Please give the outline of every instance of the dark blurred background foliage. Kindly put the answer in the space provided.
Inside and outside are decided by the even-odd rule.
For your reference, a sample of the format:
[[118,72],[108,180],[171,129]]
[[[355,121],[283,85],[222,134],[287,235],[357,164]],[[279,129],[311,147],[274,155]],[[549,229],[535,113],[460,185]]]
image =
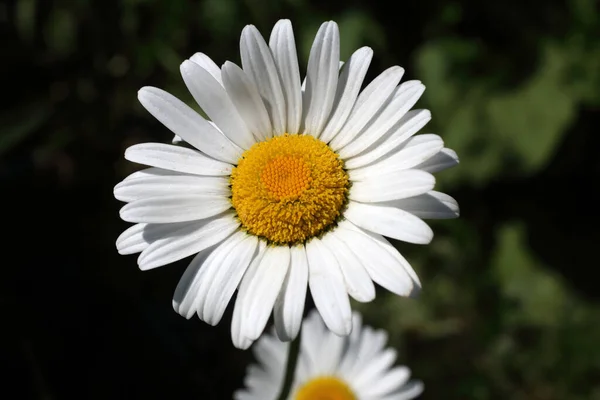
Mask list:
[[381,291],[374,303],[355,306],[364,312],[367,323],[389,330],[391,343],[399,349],[399,362],[408,364],[427,387],[422,399],[496,399],[577,400],[600,399],[600,313],[598,283],[600,143],[600,14],[595,0],[481,2],[473,0],[426,0],[419,2],[276,0],[122,0],[8,0],[0,4],[2,89],[0,120],[0,176],[5,213],[4,272],[0,294],[3,356],[8,373],[2,398],[61,399],[227,399],[240,384],[251,353],[233,349],[229,336],[229,313],[217,328],[178,316],[171,308],[171,295],[187,261],[143,273],[136,268],[135,257],[119,257],[113,243],[126,224],[118,219],[119,203],[112,197],[112,186],[138,167],[123,160],[123,149],[137,142],[170,140],[172,136],[137,103],[136,90],[145,85],[159,86],[192,103],[179,74],[178,64],[198,50],[207,53],[219,64],[229,59],[239,63],[238,42],[242,27],[252,22],[267,36],[276,19],[288,17],[293,23],[303,66],[319,23],[332,18],[340,24],[343,59],[363,44],[375,49],[370,78],[392,64],[405,66],[407,79],[421,79],[428,87],[418,107],[431,109],[434,118],[425,130],[440,134],[461,157],[461,166],[438,175],[438,187],[458,198],[463,212],[460,220],[432,222],[436,235],[430,246],[397,244],[421,276],[424,290],[418,300],[400,299]]

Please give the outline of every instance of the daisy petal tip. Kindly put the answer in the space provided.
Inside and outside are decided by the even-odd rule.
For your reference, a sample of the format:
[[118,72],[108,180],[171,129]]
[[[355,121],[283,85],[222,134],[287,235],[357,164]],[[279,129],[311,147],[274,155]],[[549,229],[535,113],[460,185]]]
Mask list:
[[428,230],[424,231],[422,237],[418,240],[420,241],[416,241],[415,244],[421,244],[425,245],[430,244],[433,239],[434,235],[432,229],[427,226]]
[[189,60],[184,60],[180,65],[180,71],[182,75],[182,76],[189,75],[192,69],[196,64]]
[[221,68],[225,71],[229,71],[230,69],[235,67],[236,65],[236,64],[228,60],[224,62]]
[[325,323],[328,329],[336,335],[341,337],[345,337],[349,335],[352,331],[353,326],[352,322],[352,318],[351,317],[349,318],[345,318],[343,322],[341,324],[334,326],[327,325],[327,323]]
[[172,303],[173,308],[176,313],[187,320],[191,319],[195,312],[194,308],[189,309],[186,307],[182,308],[182,304],[181,303],[176,301],[177,300],[173,300]]
[[366,54],[364,55],[371,55],[375,52],[374,51],[370,46],[364,46],[357,50],[357,52],[364,53]]
[[255,25],[251,24],[247,24],[243,29],[241,34],[242,36],[242,37],[250,35],[258,34],[260,35],[259,31],[258,30]]
[[353,322],[351,314],[345,321],[344,328],[345,336],[349,335],[352,332],[353,328]]
[[220,322],[220,318],[219,317],[215,315],[210,315],[212,316],[204,316],[204,318],[199,318],[202,320],[206,323],[211,326],[215,326]]
[[113,196],[114,196],[116,200],[123,201],[127,201],[122,195],[123,182],[121,182],[114,186],[113,191]]
[[135,151],[134,148],[135,145],[132,145],[125,149],[124,156],[125,159],[129,161],[131,161],[131,153]]
[[154,268],[154,267],[150,265],[145,263],[138,258],[138,268],[142,271],[147,271]]
[[460,160],[457,153],[453,150],[449,149],[448,150],[447,152],[451,155],[457,165],[458,164],[460,163]]
[[295,330],[295,326],[290,326],[290,324],[287,325],[278,318],[274,318],[275,333],[278,339],[283,342],[288,342],[293,340],[297,335],[297,330]]
[[355,294],[352,296],[357,302],[364,303],[368,303],[374,300],[376,296],[376,293],[373,286],[373,290],[366,293],[359,293]]
[[254,341],[242,336],[243,337],[237,337],[232,338],[233,345],[237,348],[241,350],[246,350],[252,345]]
[[261,327],[256,324],[255,325],[248,327],[247,328],[246,332],[244,332],[244,335],[247,340],[255,341],[256,340],[260,337],[265,329],[263,326],[261,330]]
[[144,86],[140,88],[137,93],[139,98],[145,94],[149,92],[152,87],[150,86]]
[[415,282],[415,284],[412,288],[410,292],[409,292],[407,297],[411,299],[417,299],[420,295],[422,288],[420,284],[420,283]]
[[118,241],[117,240],[116,247],[118,254],[123,255],[127,255],[132,254],[132,253],[126,250],[122,244]]
[[138,267],[141,271],[147,271],[153,269],[154,269],[160,266],[165,265],[164,263],[156,262],[156,259],[154,259],[146,252],[141,252],[137,259]]
[[179,302],[174,299],[172,301],[172,306],[174,311],[179,314],[180,302]]
[[135,222],[133,221],[129,221],[128,218],[128,212],[129,208],[128,207],[127,208],[128,204],[125,204],[119,211],[119,215],[122,220],[128,222]]
[[398,66],[397,65],[392,67],[392,71],[397,74],[403,75],[405,71],[404,67]]
[[145,105],[149,103],[153,100],[150,98],[159,95],[162,91],[161,89],[151,86],[144,86],[138,90],[138,100],[145,107],[147,106]]
[[294,338],[289,335],[288,334],[287,332],[277,329],[276,330],[276,334],[278,339],[282,342],[289,342],[293,340]]
[[278,20],[274,27],[274,29],[277,27],[285,28],[287,29],[291,29],[292,25],[291,20],[287,19],[281,19],[279,20]]

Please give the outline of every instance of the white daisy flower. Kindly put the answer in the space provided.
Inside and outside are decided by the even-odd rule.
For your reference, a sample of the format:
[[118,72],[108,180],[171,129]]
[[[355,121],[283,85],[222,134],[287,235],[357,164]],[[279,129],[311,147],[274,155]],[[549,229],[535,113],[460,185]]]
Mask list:
[[409,296],[420,288],[419,279],[409,264],[383,236],[420,244],[429,243],[434,233],[421,218],[452,218],[458,216],[458,205],[453,198],[433,190],[435,180],[432,173],[459,163],[455,153],[445,147],[441,138],[433,134],[413,135],[430,120],[429,110],[410,110],[425,89],[418,80],[399,84],[404,69],[394,65],[360,91],[373,52],[368,46],[360,49],[339,69],[339,34],[336,22],[326,22],[320,27],[310,53],[304,91],[301,82],[291,21],[281,20],[274,27],[268,45],[254,26],[246,26],[240,38],[242,68],[229,61],[220,68],[207,56],[199,52],[180,65],[186,85],[211,122],[167,92],[153,87],[143,87],[137,96],[144,107],[191,148],[157,143],[134,144],[125,151],[125,159],[152,167],[130,175],[114,188],[115,197],[128,203],[119,211],[122,219],[135,224],[116,240],[120,254],[140,253],[138,265],[144,271],[196,254],[174,293],[174,310],[189,319],[195,313],[209,324],[218,324],[234,292],[238,290],[232,325],[232,340],[237,347],[246,348],[260,336],[273,309],[278,335],[283,340],[294,339],[299,329],[308,285],[316,306],[329,329],[340,335],[350,334],[352,323],[349,296],[363,303],[375,298],[374,282],[400,296]]
[[[423,390],[422,381],[410,380],[410,369],[405,366],[392,367],[396,359],[396,350],[384,347],[387,341],[387,332],[380,330],[375,330],[367,326],[362,327],[360,313],[353,313],[353,331],[349,336],[343,337],[337,336],[327,329],[317,312],[312,311],[306,319],[302,327],[301,346],[299,351],[291,390],[288,399],[293,400],[333,399],[340,400],[410,400],[421,394]],[[245,388],[234,393],[234,400],[275,400],[280,396],[285,376],[290,342],[280,342],[274,335],[265,334],[258,340],[252,350],[259,364],[249,366],[245,380]]]

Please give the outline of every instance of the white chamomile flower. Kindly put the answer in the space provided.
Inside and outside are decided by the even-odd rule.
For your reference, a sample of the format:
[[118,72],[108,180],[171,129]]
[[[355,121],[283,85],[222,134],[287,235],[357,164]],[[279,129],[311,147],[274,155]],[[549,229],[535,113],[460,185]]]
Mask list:
[[152,167],[130,175],[114,188],[115,198],[128,203],[119,211],[122,219],[135,224],[116,240],[120,254],[141,253],[137,261],[142,270],[153,269],[195,254],[174,293],[174,310],[189,319],[194,313],[209,324],[218,324],[234,292],[238,290],[232,323],[232,339],[236,347],[246,348],[261,335],[273,309],[277,333],[282,340],[294,339],[300,328],[307,286],[328,328],[340,335],[347,335],[353,328],[349,296],[363,303],[375,298],[374,282],[398,295],[408,296],[419,290],[419,279],[409,264],[383,236],[421,245],[431,241],[433,232],[421,218],[450,218],[458,216],[458,205],[453,198],[433,190],[435,180],[432,173],[457,164],[456,153],[444,147],[441,137],[431,134],[412,136],[430,120],[429,110],[410,110],[425,89],[418,80],[399,84],[404,69],[394,65],[360,91],[373,51],[362,47],[339,69],[339,34],[336,22],[326,22],[320,27],[310,53],[304,90],[301,82],[291,21],[281,20],[274,26],[268,45],[254,26],[246,26],[240,38],[242,68],[228,61],[220,68],[207,56],[199,52],[181,64],[181,72],[188,88],[211,122],[173,96],[157,87],[143,87],[137,96],[146,109],[190,147],[153,143],[133,145],[125,151],[125,159]]
[[[421,394],[424,388],[421,381],[410,380],[410,369],[405,366],[393,367],[396,357],[396,350],[385,347],[388,338],[386,332],[361,325],[360,313],[353,313],[353,331],[349,336],[343,337],[337,336],[327,329],[318,313],[313,311],[306,319],[302,327],[301,345],[296,364],[289,400],[314,400],[318,399],[345,400],[410,400]],[[234,394],[234,400],[277,400],[283,385],[290,343],[280,341],[273,335],[264,334],[252,348],[259,365],[252,365],[248,368],[245,380],[246,388],[238,391]]]

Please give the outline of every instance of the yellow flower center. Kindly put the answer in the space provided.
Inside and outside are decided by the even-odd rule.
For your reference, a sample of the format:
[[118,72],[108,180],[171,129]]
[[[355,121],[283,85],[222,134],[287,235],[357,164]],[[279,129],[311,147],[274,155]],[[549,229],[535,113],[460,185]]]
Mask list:
[[248,232],[279,245],[301,243],[324,232],[341,216],[342,209],[346,203],[349,183],[348,176],[339,157],[323,142],[309,135],[295,135],[285,134],[254,145],[242,155],[236,168],[233,169],[230,180],[232,191],[232,203],[243,226]]
[[277,200],[296,199],[308,188],[311,181],[311,173],[310,169],[304,160],[301,158],[289,156],[278,156],[268,162],[264,167],[261,174],[261,181],[267,191]]
[[357,398],[348,385],[337,377],[329,376],[314,378],[303,385],[296,393],[294,400],[356,400]]

